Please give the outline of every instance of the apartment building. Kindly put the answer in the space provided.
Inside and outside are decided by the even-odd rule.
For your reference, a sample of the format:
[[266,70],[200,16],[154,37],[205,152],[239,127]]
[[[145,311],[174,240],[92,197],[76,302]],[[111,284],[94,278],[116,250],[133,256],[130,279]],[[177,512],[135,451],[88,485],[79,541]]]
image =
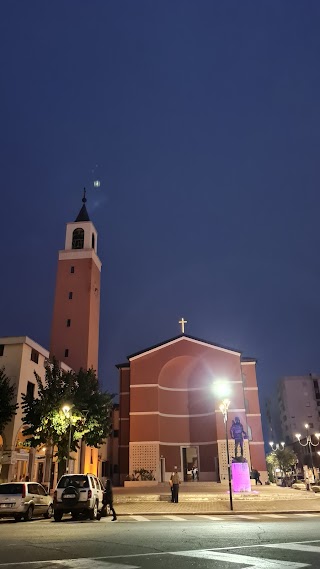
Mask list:
[[279,410],[279,415],[281,430],[281,436],[286,444],[296,441],[296,434],[299,433],[303,437],[307,434],[307,430],[305,426],[307,423],[310,433],[320,432],[320,375],[309,374],[304,376],[288,376],[281,378],[278,384],[277,395],[277,399]]

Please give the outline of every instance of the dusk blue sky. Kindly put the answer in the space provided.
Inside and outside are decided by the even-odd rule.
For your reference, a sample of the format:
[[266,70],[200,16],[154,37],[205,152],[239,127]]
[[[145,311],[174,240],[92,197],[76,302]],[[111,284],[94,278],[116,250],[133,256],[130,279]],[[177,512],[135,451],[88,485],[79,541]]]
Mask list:
[[[118,392],[118,374],[114,364],[125,361],[127,355],[180,334],[179,317],[187,319],[186,333],[243,351],[244,355],[258,358],[258,379],[262,401],[281,375],[320,372],[320,257],[319,253],[320,165],[320,4],[316,1],[257,1],[122,0],[18,1],[1,3],[0,29],[1,187],[1,304],[0,335],[27,335],[48,348],[58,252],[63,248],[66,222],[73,221],[80,210],[83,186],[87,186],[88,211],[98,231],[98,252],[102,262],[100,359],[99,375],[105,387]],[[93,187],[94,178],[102,181],[99,190]]]

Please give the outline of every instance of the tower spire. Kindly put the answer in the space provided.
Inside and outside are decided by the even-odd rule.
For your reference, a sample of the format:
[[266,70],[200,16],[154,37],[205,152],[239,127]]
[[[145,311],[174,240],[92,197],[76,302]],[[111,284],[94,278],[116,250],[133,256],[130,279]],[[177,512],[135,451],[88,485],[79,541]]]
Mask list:
[[84,191],[82,200],[83,204],[79,213],[76,219],[75,218],[75,222],[83,222],[90,221],[90,219],[85,205],[87,201],[86,194],[86,190],[84,187]]

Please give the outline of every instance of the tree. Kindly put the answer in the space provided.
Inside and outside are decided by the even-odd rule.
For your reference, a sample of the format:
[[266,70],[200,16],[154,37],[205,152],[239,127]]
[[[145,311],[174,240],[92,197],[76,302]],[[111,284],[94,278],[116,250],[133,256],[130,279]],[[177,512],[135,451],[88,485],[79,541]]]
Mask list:
[[0,368],[0,435],[2,434],[6,425],[10,422],[12,418],[16,413],[19,404],[14,402],[15,391],[15,387],[9,383],[11,382],[5,373],[4,368]]
[[290,449],[285,447],[284,449],[278,449],[268,454],[266,458],[267,464],[272,467],[273,471],[277,468],[279,468],[281,472],[285,475],[287,472],[291,471],[293,466],[296,465],[297,460],[297,456],[294,451]]
[[[111,425],[112,395],[99,389],[98,379],[92,369],[86,371],[81,369],[78,373],[62,371],[56,359],[45,363],[45,377],[44,381],[35,373],[38,390],[38,395],[35,399],[29,394],[22,394],[23,421],[25,426],[23,433],[28,438],[28,443],[32,448],[43,444],[58,448],[56,455],[60,463],[69,459],[68,452],[70,435],[70,451],[76,451],[79,447],[80,438],[89,446],[96,447],[103,443],[110,433]],[[68,404],[71,413],[66,413],[62,408]]]

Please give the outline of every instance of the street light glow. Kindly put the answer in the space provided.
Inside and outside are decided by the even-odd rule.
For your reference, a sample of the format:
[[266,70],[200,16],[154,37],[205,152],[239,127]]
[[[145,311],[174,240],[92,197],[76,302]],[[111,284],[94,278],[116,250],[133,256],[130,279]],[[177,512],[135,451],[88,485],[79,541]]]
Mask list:
[[320,433],[315,433],[315,435],[319,440],[320,436]]
[[301,438],[301,434],[297,434],[295,435],[298,440]]
[[304,425],[307,430],[309,428],[309,424],[306,424]]
[[63,413],[66,415],[70,412],[71,408],[69,405],[64,405],[62,408]]
[[274,442],[272,441],[270,441],[269,444],[271,447],[273,446]]
[[231,391],[230,384],[226,378],[217,378],[213,383],[212,388],[215,394],[218,398],[225,399],[231,394]]

